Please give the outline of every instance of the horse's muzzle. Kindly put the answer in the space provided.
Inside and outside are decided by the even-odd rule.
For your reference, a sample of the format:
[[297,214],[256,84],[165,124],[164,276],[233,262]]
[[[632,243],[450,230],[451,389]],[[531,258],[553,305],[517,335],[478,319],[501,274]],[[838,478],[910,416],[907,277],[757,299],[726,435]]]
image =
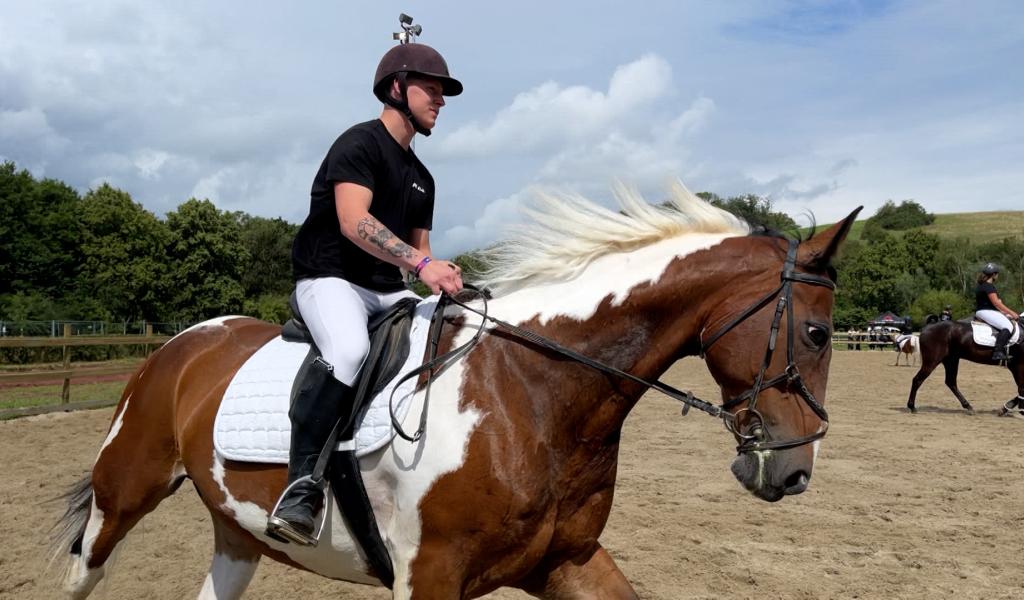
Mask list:
[[765,450],[761,451],[744,452],[738,455],[731,465],[731,471],[744,488],[762,500],[773,502],[781,500],[784,496],[803,493],[808,487],[810,479],[810,469],[796,463],[785,455],[793,450]]

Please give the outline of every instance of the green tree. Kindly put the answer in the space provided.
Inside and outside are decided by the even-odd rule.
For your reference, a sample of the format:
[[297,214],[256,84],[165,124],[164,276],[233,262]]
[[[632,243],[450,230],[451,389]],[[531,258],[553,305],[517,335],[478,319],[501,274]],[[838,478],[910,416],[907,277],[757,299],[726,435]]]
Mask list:
[[922,327],[928,315],[939,315],[947,305],[952,306],[952,314],[954,319],[964,318],[972,313],[974,306],[972,300],[956,292],[949,290],[928,290],[917,297],[910,306],[909,313],[916,327]]
[[941,240],[933,261],[937,275],[932,282],[933,289],[950,289],[966,296],[974,291],[977,270],[982,262],[979,248],[973,241],[965,237]]
[[873,223],[882,229],[891,230],[904,230],[927,225],[933,223],[935,218],[933,214],[929,213],[918,203],[913,200],[904,200],[898,206],[891,200],[887,200],[868,221],[866,225]]
[[248,259],[244,264],[241,276],[241,282],[246,298],[254,298],[267,294],[289,296],[294,286],[291,269],[291,248],[298,227],[279,218],[270,219],[241,213],[235,213],[241,230],[241,239],[247,250]]
[[0,165],[0,295],[22,292],[28,294],[40,294],[51,299],[62,298],[72,289],[78,265],[77,250],[80,243],[81,230],[76,213],[78,193],[64,183],[49,178],[37,182],[26,170],[17,171],[14,163],[6,162]]
[[80,204],[80,219],[84,229],[81,247],[81,267],[78,277],[78,297],[96,299],[103,312],[102,318],[113,320],[159,320],[170,288],[170,282],[165,274],[170,262],[166,251],[172,236],[166,224],[132,200],[128,193],[104,184],[85,195]]
[[264,294],[257,297],[246,296],[243,304],[244,314],[274,323],[281,324],[290,319],[292,315],[288,302],[289,298],[289,294]]
[[978,248],[979,261],[973,266],[979,271],[983,263],[991,261],[997,263],[1001,268],[998,285],[1001,298],[1013,308],[1018,311],[1024,310],[1020,304],[1024,304],[1024,240],[1016,238],[1005,238],[1000,240],[983,244]]
[[192,198],[167,215],[167,223],[172,237],[168,252],[171,268],[172,300],[169,317],[193,322],[221,315],[240,312],[243,306],[244,291],[240,279],[249,259],[238,220],[234,215],[220,211],[208,200],[199,200]]
[[696,195],[706,201],[741,218],[753,226],[762,226],[768,229],[778,231],[794,231],[798,229],[796,223],[785,213],[774,211],[773,201],[769,198],[751,194],[736,196],[725,199],[711,192],[701,192]]

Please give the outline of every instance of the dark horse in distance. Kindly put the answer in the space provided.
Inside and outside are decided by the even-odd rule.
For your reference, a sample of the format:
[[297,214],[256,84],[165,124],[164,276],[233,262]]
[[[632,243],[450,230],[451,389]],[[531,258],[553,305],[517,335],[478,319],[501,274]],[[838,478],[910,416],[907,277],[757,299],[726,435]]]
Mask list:
[[[925,326],[920,335],[921,367],[913,379],[907,405],[911,413],[916,412],[916,396],[919,388],[940,363],[945,367],[945,383],[956,397],[964,409],[973,414],[973,408],[957,387],[957,377],[960,359],[965,359],[979,364],[999,366],[1002,361],[992,361],[992,347],[977,345],[974,340],[972,326],[969,320],[963,321],[939,321]],[[1006,402],[1000,413],[1002,415],[1014,409],[1024,409],[1024,347],[1018,343],[1010,346],[1009,352],[1010,358],[1004,363],[1012,374],[1017,386],[1017,396]]]

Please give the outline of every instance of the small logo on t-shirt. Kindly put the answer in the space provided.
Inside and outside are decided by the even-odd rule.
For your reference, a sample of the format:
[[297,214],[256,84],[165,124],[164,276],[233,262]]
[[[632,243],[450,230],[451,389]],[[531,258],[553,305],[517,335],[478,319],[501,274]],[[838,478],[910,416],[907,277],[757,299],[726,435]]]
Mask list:
[[424,188],[415,182],[413,182],[411,187],[422,193],[426,192],[425,188]]

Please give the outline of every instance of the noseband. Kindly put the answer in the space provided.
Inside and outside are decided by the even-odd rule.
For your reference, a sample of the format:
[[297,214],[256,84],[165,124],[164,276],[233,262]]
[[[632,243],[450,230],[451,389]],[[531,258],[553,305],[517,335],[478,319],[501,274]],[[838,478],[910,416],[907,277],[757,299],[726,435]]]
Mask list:
[[[439,344],[440,326],[431,335],[430,354],[426,363],[405,375],[401,381],[428,373],[424,403],[418,430],[412,434],[405,433],[395,415],[392,396],[391,421],[398,435],[409,441],[417,441],[425,430],[431,380],[470,350],[482,337],[486,323],[490,322],[517,337],[599,371],[657,390],[683,403],[683,415],[692,407],[722,419],[726,428],[742,441],[736,450],[740,453],[765,450],[777,450],[801,446],[822,438],[828,430],[828,416],[826,410],[814,397],[803,381],[794,360],[794,321],[791,310],[787,319],[787,365],[783,373],[766,381],[764,377],[774,352],[782,316],[792,303],[792,283],[802,283],[835,289],[835,283],[829,278],[794,272],[798,241],[791,240],[778,287],[746,309],[702,344],[701,358],[717,340],[779,296],[771,328],[766,355],[752,389],[718,406],[699,398],[689,391],[682,391],[660,381],[648,381],[586,356],[530,331],[488,315],[487,304],[488,294],[467,283],[465,289],[476,293],[483,303],[483,310],[479,310],[447,294],[443,295],[437,310],[442,315],[445,303],[450,302],[482,317],[476,333],[464,344],[438,356],[436,350]],[[822,426],[813,434],[787,440],[773,440],[763,416],[755,407],[760,391],[782,384],[797,393],[821,420]],[[734,414],[727,411],[744,401],[748,404]],[[740,426],[740,416],[745,416],[749,423]]]
[[[746,309],[702,344],[701,357],[705,356],[709,348],[723,336],[752,315],[767,305],[778,296],[765,355],[752,389],[724,402],[721,408],[725,411],[746,402],[744,406],[727,418],[723,415],[725,427],[742,441],[736,451],[744,452],[793,448],[818,440],[826,434],[828,427],[828,414],[823,405],[817,401],[802,379],[794,359],[794,319],[792,311],[792,286],[793,282],[826,287],[835,290],[835,283],[829,278],[794,271],[799,241],[790,240],[785,262],[778,287]],[[821,425],[815,433],[786,440],[773,440],[764,417],[756,408],[760,391],[780,385],[798,394],[821,421]],[[765,375],[774,353],[783,313],[787,313],[787,364],[783,372],[765,381]],[[740,424],[741,417],[749,422],[745,425]]]

